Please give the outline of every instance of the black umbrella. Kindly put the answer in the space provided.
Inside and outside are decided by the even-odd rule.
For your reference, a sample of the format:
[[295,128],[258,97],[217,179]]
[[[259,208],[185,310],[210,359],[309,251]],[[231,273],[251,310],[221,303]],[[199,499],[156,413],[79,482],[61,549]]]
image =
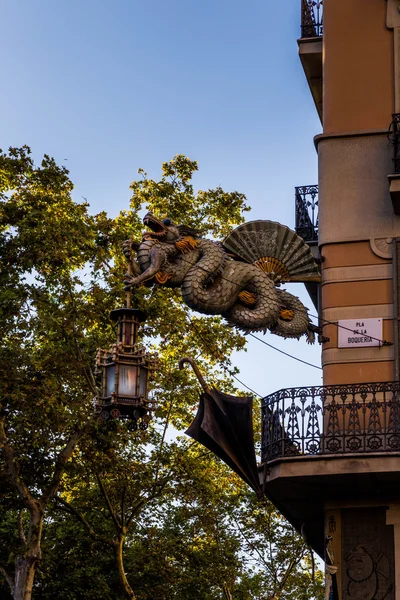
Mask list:
[[200,402],[197,414],[193,422],[185,433],[200,443],[220,458],[235,472],[261,497],[262,491],[259,481],[254,442],[252,415],[253,400],[251,396],[239,397],[226,394],[214,388],[208,388],[196,365],[192,359],[183,357],[178,366],[182,369],[185,362],[190,363],[195,371],[204,391],[200,395]]

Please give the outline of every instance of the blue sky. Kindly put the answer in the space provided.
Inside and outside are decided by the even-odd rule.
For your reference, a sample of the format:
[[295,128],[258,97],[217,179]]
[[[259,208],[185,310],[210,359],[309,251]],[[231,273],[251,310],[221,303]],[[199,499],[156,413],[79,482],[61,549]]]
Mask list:
[[[297,54],[297,41],[300,31],[300,0],[279,1],[249,0],[245,3],[237,0],[113,0],[2,0],[1,34],[3,91],[0,97],[1,129],[1,148],[29,144],[37,161],[46,152],[68,168],[75,187],[74,197],[78,202],[87,197],[94,213],[105,209],[113,216],[129,206],[130,186],[140,166],[153,178],[159,177],[161,164],[179,152],[199,161],[199,170],[194,182],[196,188],[205,189],[217,186],[245,193],[253,209],[247,219],[274,219],[293,228],[294,222],[294,186],[317,183],[317,159],[312,138],[321,128]],[[301,365],[252,340],[247,353],[234,356],[242,380],[263,395],[284,387],[321,384],[321,371]],[[267,333],[266,341],[315,364],[320,364],[320,347],[308,347],[305,340],[289,342]],[[302,286],[291,284],[286,289],[297,294],[311,308],[311,303]]]

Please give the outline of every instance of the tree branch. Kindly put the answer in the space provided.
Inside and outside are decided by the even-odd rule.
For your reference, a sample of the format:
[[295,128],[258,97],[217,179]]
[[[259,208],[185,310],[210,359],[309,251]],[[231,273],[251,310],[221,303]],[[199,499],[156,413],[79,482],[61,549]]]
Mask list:
[[3,575],[10,588],[11,593],[13,596],[14,592],[14,584],[13,580],[8,574],[5,569],[1,566],[0,567],[0,571]]
[[298,562],[302,559],[304,555],[306,550],[306,546],[304,545],[301,552],[299,556],[296,556],[296,558],[291,560],[286,571],[279,584],[278,585],[279,592],[278,593],[277,600],[281,597],[283,591],[289,577]]
[[19,537],[20,541],[24,544],[28,543],[27,542],[24,530],[23,521],[23,515],[24,509],[21,509],[19,513],[18,520],[18,527]]
[[[96,396],[99,394],[99,390],[98,390],[92,370],[83,365],[83,374],[89,386],[92,393]],[[79,353],[81,356],[81,360],[83,360],[81,349],[79,347]]]
[[148,498],[144,497],[139,498],[134,506],[130,515],[126,521],[125,530],[128,530],[134,517],[139,513],[141,508],[147,503],[159,496],[160,496],[164,488],[168,484],[169,478],[167,475],[162,482],[158,482],[158,490],[153,487],[151,494]]
[[224,596],[226,600],[233,600],[233,597],[226,583],[223,583],[222,585]]
[[67,287],[69,294],[74,313],[73,328],[74,335],[73,336],[73,340],[77,354],[78,362],[77,361],[78,366],[82,368],[83,374],[87,382],[92,393],[96,396],[98,395],[98,391],[95,379],[92,370],[85,365],[85,358],[83,355],[82,350],[75,334],[76,330],[75,325],[76,325],[75,320],[78,314],[78,311],[76,305],[75,298],[72,291],[71,282],[68,280],[66,287]]
[[20,476],[17,462],[15,459],[13,449],[7,437],[4,423],[5,419],[3,416],[0,420],[0,447],[3,451],[8,475],[12,484],[16,490],[24,504],[27,508],[32,509],[35,503],[35,501],[25,483]]
[[124,486],[122,493],[121,502],[121,527],[124,528],[125,522],[125,513],[124,515],[125,507],[125,497],[127,489],[127,486]]
[[78,442],[92,425],[92,419],[84,428],[76,430],[70,437],[67,443],[63,449],[58,455],[54,473],[50,483],[43,492],[40,501],[42,508],[46,507],[49,501],[56,494],[63,474],[65,470],[65,465],[70,458]]
[[[167,413],[165,422],[161,439],[160,444],[157,455],[156,463],[155,467],[154,484],[154,490],[157,484],[159,472],[159,467],[162,449],[163,447],[169,423],[169,421],[173,405],[173,400],[171,400]],[[168,372],[167,377],[168,379],[169,374]]]
[[[100,542],[114,549],[114,543],[105,537],[98,534],[95,531],[83,515],[68,502],[59,496],[55,496],[54,500],[61,503],[67,510],[71,514],[83,525],[89,534],[95,541]],[[56,509],[61,507],[56,507]]]
[[[217,518],[215,515],[214,522],[216,533],[215,537],[216,539],[217,549],[219,554],[222,555],[221,549],[221,545],[220,530],[219,523]],[[228,584],[225,582],[222,583],[222,588],[225,600],[233,600],[233,597],[230,591]]]
[[133,509],[129,517],[127,518],[125,526],[125,530],[128,531],[134,517],[139,513],[141,508],[145,505],[148,500],[147,499],[142,497],[141,499],[140,497]]
[[99,475],[96,472],[96,477],[102,494],[105,500],[108,509],[114,524],[118,532],[121,530],[121,523],[120,523],[116,514],[112,506],[108,495],[105,489],[102,481]]
[[270,564],[266,561],[264,556],[257,546],[257,544],[251,542],[240,526],[239,522],[237,520],[236,525],[240,533],[246,542],[251,551],[256,553],[261,561],[265,567],[271,574],[272,575],[274,575],[273,571]]

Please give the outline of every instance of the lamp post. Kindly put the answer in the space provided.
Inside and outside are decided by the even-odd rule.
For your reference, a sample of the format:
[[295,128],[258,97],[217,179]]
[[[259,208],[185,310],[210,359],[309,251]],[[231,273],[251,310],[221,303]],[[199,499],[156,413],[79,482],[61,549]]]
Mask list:
[[148,400],[148,389],[149,375],[156,365],[157,359],[156,355],[149,354],[144,347],[138,341],[138,332],[140,324],[146,319],[146,315],[141,311],[131,307],[130,291],[126,296],[126,306],[110,312],[110,318],[117,323],[117,340],[108,350],[98,349],[96,359],[96,368],[102,375],[101,394],[95,398],[95,408],[99,415],[101,420],[106,421],[110,419],[127,419],[132,430],[140,429],[146,430],[156,405]]

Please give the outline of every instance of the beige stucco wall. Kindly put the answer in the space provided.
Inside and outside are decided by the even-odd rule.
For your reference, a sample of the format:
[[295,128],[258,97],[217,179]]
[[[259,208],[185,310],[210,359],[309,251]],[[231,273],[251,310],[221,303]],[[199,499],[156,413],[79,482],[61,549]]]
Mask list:
[[383,322],[382,339],[389,342],[393,342],[393,275],[391,258],[384,258],[375,253],[391,254],[391,245],[386,243],[386,237],[380,249],[369,241],[359,241],[325,244],[321,249],[323,254],[321,296],[323,332],[330,340],[322,346],[323,381],[325,385],[352,383],[390,381],[394,379],[394,346],[362,348],[338,348],[338,327],[334,324],[340,320],[362,318],[382,318]]
[[387,304],[392,301],[392,280],[378,280],[376,281],[366,281],[360,282],[352,281],[333,283],[323,286],[322,291],[322,305],[324,309],[332,307],[352,306],[355,305],[360,306],[374,304]]
[[394,377],[394,361],[386,362],[370,362],[364,363],[360,362],[354,363],[332,364],[324,366],[324,385],[344,384],[369,383],[376,382],[393,381]]
[[331,244],[323,249],[323,254],[324,258],[323,267],[324,271],[329,268],[342,267],[351,267],[356,266],[389,264],[392,262],[386,258],[386,260],[374,253],[368,240],[355,243],[351,242],[338,244]]
[[[391,253],[392,239],[400,236],[400,217],[395,215],[389,193],[388,175],[393,173],[394,150],[387,133],[394,112],[400,112],[400,20],[396,32],[386,26],[388,1],[382,0],[324,0],[323,69],[323,134],[315,138],[319,167],[319,248],[322,256],[321,313],[324,335],[331,339],[322,347],[323,383],[327,385],[390,381],[395,378],[395,346],[364,348],[338,348],[338,329],[335,324],[340,320],[364,318],[381,318],[383,322],[382,339],[393,342],[393,270]],[[398,455],[355,458],[332,457],[328,460],[288,460],[272,466],[267,477],[284,479],[322,476],[319,483],[323,489],[323,476],[343,473],[357,477],[362,473],[368,480],[373,472],[398,473]],[[333,516],[337,525],[333,537],[336,563],[341,564],[341,507],[347,505],[345,499],[326,505],[326,533],[331,533],[329,523]],[[400,600],[400,504],[388,512],[388,523],[396,523],[396,598]],[[395,19],[399,18],[400,0],[390,0]],[[359,500],[355,506],[364,506]],[[339,590],[341,573],[339,568]]]
[[319,168],[319,242],[321,246],[328,243],[343,241],[368,240],[372,237],[400,237],[400,217],[394,214],[389,192],[388,176],[393,170],[393,147],[385,133],[373,135],[347,135],[342,137],[320,136],[316,139]]
[[324,0],[323,71],[324,88],[323,93],[323,124],[325,133],[386,128],[390,122],[390,116],[394,111],[393,58],[393,31],[386,27],[386,19],[387,3],[383,0]]

